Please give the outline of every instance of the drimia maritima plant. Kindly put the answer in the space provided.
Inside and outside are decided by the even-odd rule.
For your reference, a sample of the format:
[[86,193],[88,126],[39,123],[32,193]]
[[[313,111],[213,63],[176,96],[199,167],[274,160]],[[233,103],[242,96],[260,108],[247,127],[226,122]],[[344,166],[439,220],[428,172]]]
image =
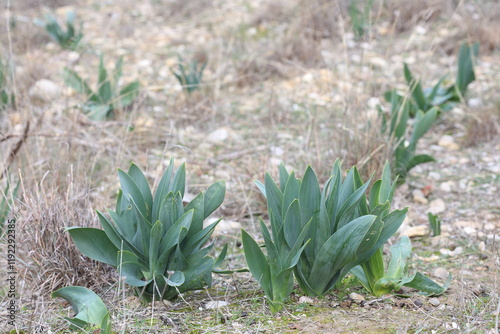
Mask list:
[[224,259],[227,247],[223,249],[218,258],[214,259],[208,255],[214,244],[203,247],[209,240],[219,220],[203,228],[203,221],[221,205],[225,194],[225,183],[220,181],[210,186],[206,191],[201,193],[185,206],[183,204],[186,171],[183,163],[174,174],[174,163],[172,159],[167,170],[161,179],[154,197],[144,175],[136,165],[132,164],[127,172],[118,170],[121,187],[119,192],[115,210],[108,210],[108,216],[97,210],[102,229],[74,227],[67,228],[78,249],[85,255],[95,260],[109,264],[116,268],[125,279],[125,283],[135,287],[138,294],[146,300],[157,299],[173,299],[180,293],[191,290],[202,289],[207,286],[211,286],[212,272]]
[[[370,182],[363,182],[355,166],[343,178],[340,163],[337,159],[334,165],[331,176],[321,190],[316,176],[311,167],[306,168],[303,179],[296,178],[293,172],[289,174],[283,164],[279,168],[279,186],[267,172],[264,184],[257,181],[257,185],[266,198],[271,231],[261,218],[260,223],[266,254],[250,235],[243,230],[242,235],[245,256],[250,270],[266,294],[272,312],[279,311],[292,290],[295,277],[303,293],[312,296],[320,296],[326,294],[354,268],[356,275],[371,294],[377,295],[399,289],[404,284],[425,292],[437,294],[442,293],[446,288],[442,288],[434,282],[418,273],[412,276],[408,275],[406,262],[410,251],[408,243],[403,240],[404,254],[398,257],[394,253],[388,272],[389,276],[385,275],[382,256],[382,248],[385,242],[398,230],[406,216],[407,209],[390,211],[390,206],[397,180],[392,183],[389,164],[385,165],[383,177],[374,183],[367,198],[365,194]],[[370,288],[377,284],[384,289]]]

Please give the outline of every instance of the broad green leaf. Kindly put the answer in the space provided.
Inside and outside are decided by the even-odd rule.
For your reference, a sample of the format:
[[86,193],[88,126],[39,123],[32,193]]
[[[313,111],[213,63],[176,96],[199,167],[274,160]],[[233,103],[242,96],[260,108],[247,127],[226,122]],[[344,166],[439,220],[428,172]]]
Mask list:
[[122,247],[122,242],[123,236],[119,234],[119,233],[115,227],[115,225],[106,218],[101,212],[97,210],[98,217],[105,233],[106,235],[116,248],[119,249]]
[[479,43],[475,43],[471,45],[462,44],[459,51],[458,62],[458,69],[456,81],[456,88],[462,97],[465,93],[469,84],[475,80],[474,63],[478,57],[479,49]]
[[[118,169],[118,173],[123,194],[129,201],[133,200],[139,210],[144,217],[148,217],[148,211],[145,200],[142,194],[137,185],[134,181],[127,173],[120,169]],[[131,199],[126,197],[130,195]]]
[[415,120],[413,131],[410,139],[410,143],[408,149],[414,151],[416,147],[418,141],[430,128],[436,120],[438,115],[438,112],[436,108],[430,108],[425,114],[421,111],[418,111]]
[[[142,287],[148,284],[153,281],[154,277],[153,268],[149,268],[149,270],[141,264],[137,255],[131,252],[127,251],[120,251],[118,254],[118,258],[117,260],[119,264],[117,267],[120,277],[124,277],[124,281],[128,284],[135,287]],[[145,277],[145,273],[147,273],[149,277]]]
[[218,181],[209,187],[204,194],[204,218],[206,218],[218,208],[222,203],[224,199],[225,195],[225,181]]
[[265,187],[265,186],[261,181],[257,180],[255,180],[254,183],[258,188],[261,192],[266,199],[267,197]]
[[120,56],[117,61],[114,68],[113,73],[113,81],[114,85],[117,85],[122,75],[123,61],[123,56]]
[[185,180],[186,180],[186,176],[185,163],[183,163],[176,171],[171,184],[170,187],[170,191],[174,192],[175,193],[180,192],[182,199],[184,195],[186,185]]
[[82,94],[85,94],[90,100],[94,94],[88,85],[86,81],[81,78],[76,72],[71,70],[67,68],[64,68],[63,76],[65,84],[69,86],[78,92]]
[[193,209],[193,216],[192,221],[187,237],[188,239],[203,229],[203,222],[205,218],[204,209],[205,193],[201,192],[184,207],[184,211],[186,212]]
[[252,237],[243,230],[242,231],[242,240],[246,261],[248,265],[250,271],[254,277],[259,283],[263,289],[267,296],[273,299],[273,294],[271,288],[271,278],[269,265],[266,257],[258,245]]
[[399,241],[399,242],[391,246],[391,257],[385,277],[393,279],[402,279],[403,275],[407,272],[408,267],[407,263],[411,255],[411,244],[410,239],[406,236],[402,236]]
[[117,254],[119,250],[109,239],[104,231],[99,229],[91,228],[70,227],[66,229],[70,234],[76,246],[83,254],[95,260],[109,264],[115,267],[117,266]]
[[294,172],[291,172],[284,188],[282,204],[282,217],[285,217],[287,210],[289,210],[290,204],[296,199],[298,199],[300,186],[301,185],[300,181],[296,178]]
[[271,227],[273,232],[273,236],[277,236],[282,224],[282,211],[283,195],[280,189],[276,184],[268,172],[265,176],[265,188],[269,215],[273,217],[271,220]]
[[301,225],[299,200],[295,199],[290,205],[284,219],[284,225],[283,227],[285,240],[290,248],[294,247],[295,244],[300,234],[303,229]]
[[161,256],[168,256],[164,254],[164,253],[170,250],[181,241],[180,238],[182,229],[189,230],[193,218],[194,210],[190,210],[182,216],[169,228],[165,234],[160,237],[162,237],[159,248]]
[[414,277],[412,281],[404,284],[405,286],[413,288],[423,292],[423,294],[431,296],[433,295],[436,296],[440,295],[445,292],[448,288],[450,284],[452,279],[452,275],[450,273],[447,280],[443,286],[441,286],[434,281],[420,273],[421,272],[417,272]]
[[321,193],[318,181],[316,176],[312,168],[309,165],[306,170],[300,186],[299,193],[299,198],[301,214],[301,221],[302,227],[315,215],[319,215],[320,207]]
[[164,277],[166,283],[170,286],[181,286],[185,281],[185,277],[183,272],[179,271],[175,271],[169,278]]
[[111,333],[111,329],[109,319],[109,313],[105,305],[99,297],[92,291],[86,288],[77,286],[70,286],[68,287],[64,287],[58,290],[54,291],[51,295],[52,298],[60,297],[70,303],[75,313],[76,313],[75,318],[89,325],[101,325],[101,333]]
[[98,95],[100,99],[101,103],[109,103],[112,97],[112,91],[111,87],[103,61],[103,56],[101,55],[99,64],[98,75]]
[[308,279],[309,284],[314,290],[316,294],[321,295],[326,292],[325,289],[330,282],[330,277],[340,271],[343,267],[352,263],[356,260],[356,251],[363,240],[366,232],[376,220],[376,216],[369,215],[361,217],[339,229],[336,233],[333,234],[323,246],[317,255],[312,268],[311,273]]
[[435,162],[436,161],[435,158],[429,155],[423,154],[419,154],[421,155],[414,156],[408,161],[406,166],[407,170],[409,170],[418,165],[425,163],[431,162]]
[[214,260],[209,257],[204,257],[198,260],[194,260],[192,257],[188,258],[189,266],[183,273],[185,277],[185,281],[182,285],[178,287],[181,293],[186,291],[193,290],[199,290],[211,285],[212,281],[212,271]]
[[113,112],[110,105],[106,104],[102,104],[101,102],[96,102],[90,101],[86,103],[85,103],[82,108],[85,114],[91,119],[95,121],[100,121],[108,119],[113,117]]
[[173,223],[179,219],[183,214],[182,199],[180,193],[173,194],[175,193],[169,192],[162,202],[159,213],[158,220],[160,220],[164,223],[167,230],[171,227]]
[[[157,262],[161,253],[162,249],[160,247],[160,242],[162,238],[164,229],[165,229],[164,224],[159,219],[152,227],[150,232],[149,253],[149,270],[154,271],[157,267]],[[159,273],[163,275],[163,272]]]
[[124,108],[128,106],[133,103],[134,99],[135,100],[139,93],[140,85],[139,81],[133,81],[125,86],[120,90],[119,95],[120,96],[116,97],[117,100],[115,104],[115,108]]
[[284,165],[282,161],[279,166],[279,175],[280,185],[280,189],[283,193],[285,191],[285,187],[289,179],[289,174],[285,166]]
[[146,178],[142,172],[136,164],[132,163],[129,168],[128,175],[131,177],[138,187],[142,195],[145,202],[148,214],[147,216],[148,220],[151,220],[151,215],[153,200],[149,184]]
[[165,197],[169,193],[170,185],[171,180],[174,166],[174,161],[175,160],[171,159],[168,167],[161,179],[155,193],[153,202],[153,206],[152,221],[155,222],[158,218],[160,209],[162,202]]
[[220,267],[220,266],[224,260],[227,253],[228,246],[229,245],[225,244],[222,251],[220,253],[215,262],[213,267],[216,268]]
[[218,220],[211,224],[206,227],[202,230],[197,233],[188,240],[183,249],[184,253],[186,254],[190,254],[195,251],[199,250],[205,243],[209,239],[218,223],[222,220],[218,218]]
[[425,111],[429,109],[429,105],[426,99],[420,83],[419,80],[415,79],[412,74],[407,64],[405,62],[404,67],[404,74],[409,87],[413,98],[417,104],[419,108],[420,109]]

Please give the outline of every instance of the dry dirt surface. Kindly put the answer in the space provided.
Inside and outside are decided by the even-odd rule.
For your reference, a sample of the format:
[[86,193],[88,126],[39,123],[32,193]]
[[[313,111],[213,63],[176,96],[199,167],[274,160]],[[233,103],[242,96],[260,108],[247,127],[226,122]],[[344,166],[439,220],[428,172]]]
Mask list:
[[[0,300],[0,333],[68,333],[65,317],[74,315],[68,303],[50,297],[51,292],[64,286],[79,285],[93,289],[103,299],[111,314],[115,333],[495,333],[499,332],[500,286],[500,5],[497,1],[475,0],[373,1],[371,6],[362,1],[164,0],[133,1],[129,0],[4,0],[0,8],[0,60],[9,67],[8,86],[16,96],[16,103],[0,111],[2,193],[7,179],[21,184],[8,219],[16,219],[15,299],[9,297],[6,237],[2,241]],[[365,178],[375,172],[377,177],[392,151],[380,129],[379,104],[387,111],[384,93],[393,88],[408,92],[402,68],[406,62],[425,88],[433,86],[444,74],[449,85],[456,77],[458,49],[463,42],[480,42],[480,50],[475,69],[476,77],[462,102],[442,114],[418,144],[418,152],[433,155],[437,161],[415,167],[395,195],[394,208],[410,207],[409,215],[398,234],[409,234],[414,247],[410,271],[420,271],[442,284],[450,272],[454,276],[449,289],[441,296],[425,297],[410,289],[380,298],[371,297],[352,276],[322,298],[305,298],[297,287],[282,311],[272,316],[257,282],[247,273],[215,276],[211,289],[186,293],[182,299],[164,303],[142,304],[129,287],[122,285],[115,270],[82,256],[63,228],[71,226],[99,226],[95,211],[113,207],[119,186],[116,168],[126,169],[134,161],[153,183],[172,159],[187,166],[189,196],[218,180],[226,180],[226,199],[213,217],[225,217],[216,233],[216,254],[226,242],[229,246],[226,266],[231,269],[246,267],[241,244],[241,227],[259,240],[258,216],[267,219],[265,201],[252,181],[263,179],[266,170],[275,176],[281,160],[300,175],[311,164],[323,184],[338,157],[346,169],[356,164]],[[87,98],[65,85],[62,73],[67,66],[95,87],[100,55],[108,69],[123,55],[123,73],[119,86],[138,80],[141,86],[139,95],[132,105],[115,111],[114,119],[94,122],[80,108]],[[83,39],[75,50],[62,49],[35,21],[49,12],[62,23],[71,10],[76,14],[75,26],[83,32]],[[180,61],[206,63],[201,84],[189,94],[173,74]],[[426,212],[437,214],[442,220],[442,235],[432,237]],[[361,34],[355,34],[356,21],[349,8],[354,3],[361,11]],[[9,304],[13,299],[18,306],[14,327],[9,322]],[[214,308],[213,300],[225,302]]]

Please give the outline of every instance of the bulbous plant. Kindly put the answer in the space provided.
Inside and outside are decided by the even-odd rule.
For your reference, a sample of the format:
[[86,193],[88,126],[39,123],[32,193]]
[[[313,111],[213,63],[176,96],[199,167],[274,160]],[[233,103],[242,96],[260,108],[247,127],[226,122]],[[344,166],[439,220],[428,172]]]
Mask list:
[[442,286],[419,272],[412,275],[408,274],[408,261],[411,255],[411,240],[406,236],[402,236],[398,242],[391,246],[391,257],[386,271],[384,265],[382,249],[380,249],[366,262],[352,269],[351,273],[355,275],[368,292],[374,296],[378,297],[391,292],[400,290],[402,286],[406,286],[418,290],[424,295],[439,295],[445,292],[451,283],[452,276],[450,274],[446,283]]
[[407,209],[389,212],[389,202],[376,205],[370,210],[365,194],[370,182],[364,183],[354,166],[343,179],[340,162],[336,160],[331,175],[321,191],[316,175],[311,167],[307,167],[303,179],[297,179],[293,172],[289,174],[282,164],[279,169],[279,187],[267,172],[264,184],[257,181],[257,185],[266,198],[272,235],[261,219],[261,225],[267,256],[247,233],[243,232],[243,244],[249,269],[265,291],[271,305],[271,311],[279,310],[290,293],[293,283],[292,270],[304,294],[315,296],[324,295],[354,267],[368,260],[397,230],[406,216]]
[[125,277],[125,283],[135,287],[140,296],[147,300],[156,299],[174,299],[179,293],[211,286],[212,272],[224,259],[227,249],[227,244],[216,260],[207,255],[215,244],[202,248],[209,239],[220,219],[204,228],[203,221],[222,203],[225,193],[225,183],[221,181],[215,183],[184,206],[183,199],[185,188],[185,164],[181,165],[174,174],[173,169],[174,163],[172,159],[168,168],[163,176],[153,197],[145,176],[135,164],[131,165],[128,171],[118,170],[121,187],[119,192],[115,211],[108,210],[109,218],[97,210],[102,229],[74,227],[67,228],[78,249],[85,255],[95,260],[109,264],[117,268],[121,277]]
[[[448,281],[444,286],[441,286],[429,278],[418,272],[413,275],[408,275],[408,261],[411,255],[411,244],[410,240],[406,235],[400,238],[399,242],[391,246],[391,257],[387,271],[384,268],[383,247],[378,248],[368,260],[351,269],[351,273],[355,275],[368,292],[377,297],[394,291],[398,291],[402,286],[406,286],[419,290],[422,294],[435,295],[441,295],[448,287],[451,280],[451,276],[449,276]],[[369,202],[366,207],[361,207],[361,213],[377,213],[385,221],[389,211],[397,179],[391,184],[391,173],[389,165],[386,163],[383,173],[383,177],[374,184],[370,192]]]

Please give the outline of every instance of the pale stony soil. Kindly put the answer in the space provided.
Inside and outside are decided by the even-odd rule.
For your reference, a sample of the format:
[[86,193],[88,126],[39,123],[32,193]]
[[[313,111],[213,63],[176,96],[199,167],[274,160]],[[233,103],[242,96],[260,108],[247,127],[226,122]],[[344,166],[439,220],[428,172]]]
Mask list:
[[[2,152],[10,152],[29,120],[30,132],[10,169],[22,183],[23,200],[17,204],[20,283],[18,289],[22,309],[18,317],[19,330],[63,333],[66,326],[61,317],[73,314],[68,306],[50,298],[50,291],[72,284],[87,286],[101,295],[113,315],[117,333],[210,333],[219,332],[252,333],[495,333],[498,329],[500,278],[500,137],[490,130],[499,126],[500,40],[492,31],[499,31],[500,8],[495,1],[426,1],[420,6],[398,1],[375,2],[370,32],[361,41],[354,38],[345,1],[228,1],[216,0],[176,1],[46,1],[42,7],[37,1],[10,0],[10,12],[2,3],[0,34],[0,55],[15,62],[18,107],[1,115],[1,133],[14,138],[0,142]],[[415,256],[411,266],[442,283],[449,272],[454,276],[450,291],[434,299],[408,291],[410,298],[390,297],[378,299],[368,296],[353,280],[324,298],[302,299],[298,288],[284,312],[272,317],[256,282],[247,273],[214,278],[214,288],[185,295],[185,300],[151,306],[140,304],[129,289],[120,288],[113,270],[88,263],[74,248],[62,229],[66,226],[98,226],[94,211],[112,207],[119,184],[115,168],[127,168],[132,160],[144,169],[152,181],[162,172],[171,157],[187,164],[190,195],[220,179],[227,180],[226,200],[216,215],[226,218],[218,232],[218,244],[230,243],[229,267],[244,267],[239,235],[241,227],[258,237],[257,217],[265,212],[265,204],[252,181],[263,178],[265,170],[275,173],[280,160],[300,174],[309,163],[325,181],[336,157],[343,159],[343,168],[357,164],[365,177],[384,163],[384,138],[378,135],[377,103],[383,103],[383,92],[393,88],[405,89],[402,64],[406,61],[427,88],[448,72],[449,83],[455,77],[457,49],[463,40],[480,40],[482,44],[476,71],[477,80],[470,86],[466,103],[441,116],[419,145],[419,152],[434,155],[438,162],[416,167],[396,194],[395,207],[410,207],[409,216],[400,233],[411,234]],[[61,75],[65,65],[95,84],[100,53],[111,68],[119,56],[124,56],[123,84],[138,79],[142,87],[139,101],[129,110],[120,111],[114,121],[92,122],[75,106],[85,98],[66,87]],[[84,33],[83,45],[76,51],[63,50],[32,22],[50,9],[61,20],[67,11],[74,10]],[[171,73],[180,57],[208,61],[201,90],[188,96]],[[442,237],[431,237],[426,216],[429,210],[442,217]],[[212,299],[229,303],[218,311],[206,306]],[[2,330],[12,330],[3,322],[6,298],[1,297]],[[352,291],[367,300],[353,300]],[[39,82],[50,79],[50,87]],[[10,19],[10,35],[5,24]]]

